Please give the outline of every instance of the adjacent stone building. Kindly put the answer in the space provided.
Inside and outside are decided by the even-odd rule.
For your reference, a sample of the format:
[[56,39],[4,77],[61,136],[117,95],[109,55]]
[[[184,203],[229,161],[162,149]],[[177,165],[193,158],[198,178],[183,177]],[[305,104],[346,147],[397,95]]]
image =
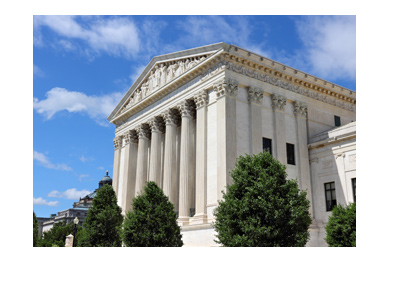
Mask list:
[[155,57],[150,62],[107,119],[115,125],[113,185],[124,214],[131,208],[132,199],[141,192],[146,181],[155,181],[164,191],[174,205],[179,217],[185,246],[215,246],[214,230],[211,225],[214,219],[213,212],[222,196],[222,191],[231,181],[229,173],[239,155],[254,154],[267,150],[276,158],[287,166],[288,178],[297,178],[301,188],[307,190],[313,221],[309,246],[324,246],[324,227],[331,212],[329,208],[335,203],[346,204],[354,200],[351,195],[353,178],[355,191],[355,127],[356,113],[356,93],[352,91],[225,42]]

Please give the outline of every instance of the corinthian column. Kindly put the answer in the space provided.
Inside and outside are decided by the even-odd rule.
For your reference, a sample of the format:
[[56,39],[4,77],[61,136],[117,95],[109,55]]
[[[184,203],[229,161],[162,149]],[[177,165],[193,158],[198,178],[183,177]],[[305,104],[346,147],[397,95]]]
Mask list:
[[185,225],[189,223],[190,209],[190,190],[190,181],[190,121],[192,120],[194,108],[187,99],[178,105],[179,110],[181,114],[182,121],[181,122],[181,147],[180,160],[179,201],[179,216],[178,221],[181,225]]
[[149,181],[153,181],[157,183],[157,185],[161,187],[160,184],[161,179],[160,176],[161,151],[161,135],[163,126],[159,117],[154,117],[149,123],[151,130],[151,145],[150,164],[149,177]]
[[310,202],[310,213],[314,219],[313,206],[311,188],[311,183],[310,168],[308,147],[307,140],[308,136],[306,119],[307,121],[307,108],[305,104],[295,100],[294,107],[294,114],[296,118],[297,130],[298,162],[298,177],[300,188],[307,191],[307,197]]
[[261,103],[263,96],[263,90],[249,86],[248,91],[248,99],[250,103],[251,127],[251,138],[252,154],[257,154],[262,152],[262,122]]
[[206,90],[204,90],[197,94],[194,99],[196,104],[196,125],[197,123],[196,130],[197,134],[196,135],[196,180],[195,191],[196,195],[195,200],[195,215],[193,219],[192,224],[198,224],[207,223],[206,196],[206,180],[207,168],[206,164],[207,148],[207,117],[206,108],[208,101],[208,94]]
[[136,129],[138,136],[138,148],[137,165],[136,180],[135,195],[138,196],[143,190],[145,183],[147,179],[147,168],[148,154],[149,136],[150,136],[147,124],[143,124]]
[[131,210],[131,206],[135,193],[136,164],[137,164],[138,143],[136,134],[132,131],[128,131],[124,136],[124,140],[125,144],[124,149],[125,149],[124,154],[125,158],[124,159],[123,178],[122,185],[122,193],[121,198],[122,200],[120,205],[122,209],[122,214],[124,215]]
[[273,147],[274,157],[279,160],[283,164],[287,165],[286,145],[285,112],[286,98],[282,96],[276,95],[272,95],[272,108],[274,111],[274,126],[275,140],[273,140]]
[[177,176],[175,172],[177,168],[176,163],[176,136],[178,120],[178,116],[174,109],[170,109],[162,114],[162,116],[165,122],[165,146],[164,150],[165,154],[164,156],[163,179],[163,190],[165,194],[174,205],[175,211],[179,210],[178,209],[178,204],[177,197],[178,199],[177,186]]
[[115,148],[114,155],[113,175],[113,185],[112,185],[117,197],[118,197],[118,188],[120,163],[120,156],[122,144],[122,139],[121,137],[117,137],[113,139],[114,147]]
[[229,175],[229,171],[233,169],[236,159],[237,154],[236,135],[236,97],[238,93],[238,81],[228,78],[224,78],[223,80],[213,85],[213,88],[216,93],[217,99],[217,192],[217,199],[222,200],[222,190],[225,190],[226,186],[233,181]]

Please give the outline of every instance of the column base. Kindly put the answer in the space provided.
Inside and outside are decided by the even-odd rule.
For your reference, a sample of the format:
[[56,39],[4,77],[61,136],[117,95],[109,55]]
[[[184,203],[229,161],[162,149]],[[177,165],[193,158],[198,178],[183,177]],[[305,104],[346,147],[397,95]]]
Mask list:
[[207,215],[205,214],[197,214],[191,219],[190,224],[193,225],[204,224],[208,222]]
[[179,226],[184,226],[189,224],[189,217],[184,217],[182,216],[178,218],[177,222]]

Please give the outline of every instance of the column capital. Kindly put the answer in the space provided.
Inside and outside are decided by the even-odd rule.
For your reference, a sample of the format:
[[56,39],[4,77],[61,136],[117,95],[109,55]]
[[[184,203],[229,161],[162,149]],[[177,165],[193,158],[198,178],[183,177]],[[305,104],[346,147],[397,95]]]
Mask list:
[[137,134],[139,139],[150,139],[150,131],[148,126],[149,125],[144,123],[134,129],[135,130]]
[[297,101],[295,101],[294,106],[294,115],[299,117],[306,118],[307,116],[307,107],[304,103]]
[[177,105],[178,109],[181,114],[181,117],[194,117],[194,107],[189,100],[183,100]]
[[214,91],[216,92],[217,98],[220,98],[224,96],[231,96],[236,97],[238,93],[238,88],[239,82],[236,80],[229,78],[225,78],[220,81],[214,84],[213,87]]
[[284,110],[286,103],[286,97],[274,94],[272,96],[272,107],[275,111],[277,109],[281,110]]
[[123,135],[125,143],[124,145],[126,145],[130,143],[136,143],[138,142],[138,138],[137,133],[136,135],[133,131],[129,131],[127,132]]
[[113,139],[113,142],[115,150],[120,149],[122,146],[122,137],[117,137]]
[[161,121],[160,117],[157,116],[149,120],[148,124],[149,124],[152,133],[153,132],[163,132],[164,130],[164,128],[162,120]]
[[171,109],[169,109],[161,114],[161,116],[165,122],[166,125],[178,125],[178,117],[177,113],[175,109],[169,108]]
[[206,105],[208,102],[208,94],[206,89],[203,89],[194,96],[194,99],[196,106],[197,109],[202,107]]
[[261,103],[263,96],[264,91],[262,89],[249,86],[248,89],[248,99],[250,102],[251,103],[256,103],[261,104]]

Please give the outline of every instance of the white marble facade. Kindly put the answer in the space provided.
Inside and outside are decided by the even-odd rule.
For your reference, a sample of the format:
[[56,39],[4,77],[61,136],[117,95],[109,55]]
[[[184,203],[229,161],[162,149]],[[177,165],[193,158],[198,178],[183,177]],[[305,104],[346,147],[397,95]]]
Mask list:
[[[155,57],[151,61],[107,119],[116,126],[114,144],[115,150],[113,176],[113,186],[124,215],[131,207],[132,198],[141,192],[146,181],[155,181],[174,204],[182,230],[185,246],[214,246],[213,211],[222,197],[221,191],[232,182],[229,173],[239,155],[263,152],[263,138],[271,139],[272,155],[286,165],[289,178],[297,178],[301,188],[306,189],[312,206],[310,211],[314,219],[309,246],[323,246],[323,228],[326,223],[326,214],[322,215],[321,204],[313,202],[323,200],[325,194],[317,185],[325,182],[314,180],[310,160],[310,153],[316,148],[310,139],[335,127],[334,115],[340,118],[342,126],[356,120],[355,106],[356,102],[356,92],[341,87],[235,46],[221,43]],[[288,164],[286,143],[294,145],[294,160]]]

